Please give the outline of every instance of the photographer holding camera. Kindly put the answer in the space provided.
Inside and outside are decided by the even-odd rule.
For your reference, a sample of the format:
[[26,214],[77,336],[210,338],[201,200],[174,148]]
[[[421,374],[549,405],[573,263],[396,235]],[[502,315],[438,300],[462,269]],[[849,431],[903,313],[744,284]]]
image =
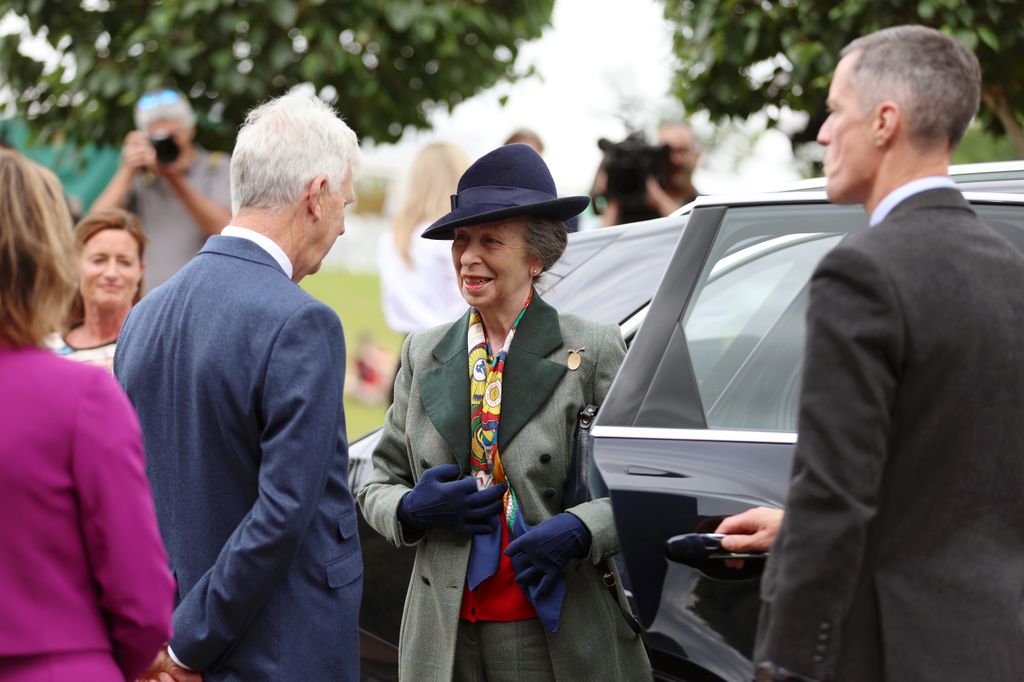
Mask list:
[[142,95],[135,106],[134,116],[137,129],[127,134],[122,150],[121,165],[104,190],[91,206],[91,212],[112,208],[126,208],[138,215],[148,238],[146,281],[149,289],[159,285],[176,273],[200,248],[208,235],[217,234],[230,220],[230,158],[227,154],[207,151],[195,145],[195,115],[186,97],[174,89],[163,89]]
[[600,207],[604,217],[604,226],[611,226],[666,216],[696,198],[698,193],[693,184],[692,177],[701,153],[692,129],[683,122],[667,122],[658,127],[657,144],[648,144],[641,133],[633,133],[621,142],[614,144],[603,139],[598,142],[605,154],[591,193],[596,208]]

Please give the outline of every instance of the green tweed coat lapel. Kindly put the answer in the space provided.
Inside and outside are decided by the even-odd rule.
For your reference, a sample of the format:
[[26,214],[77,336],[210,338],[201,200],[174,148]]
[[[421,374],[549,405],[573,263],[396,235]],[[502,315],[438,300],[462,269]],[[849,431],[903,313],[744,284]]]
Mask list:
[[[507,357],[502,385],[501,423],[499,429],[499,450],[503,451],[546,401],[565,373],[567,367],[545,358],[563,344],[557,311],[535,294],[520,323]],[[452,325],[433,349],[433,355],[440,365],[420,374],[420,391],[422,404],[429,419],[451,449],[457,461],[464,471],[468,471],[470,429],[467,333],[469,312]]]
[[468,472],[470,427],[468,358],[467,339],[469,316],[468,310],[463,317],[452,325],[433,349],[434,358],[442,364],[420,374],[420,395],[424,410],[438,432],[449,446],[463,470]]
[[557,311],[546,303],[534,292],[532,301],[525,313],[510,347],[502,382],[501,414],[498,435],[499,452],[505,453],[508,446],[523,427],[537,412],[557,386],[566,371],[565,365],[550,361],[545,358],[563,344]]

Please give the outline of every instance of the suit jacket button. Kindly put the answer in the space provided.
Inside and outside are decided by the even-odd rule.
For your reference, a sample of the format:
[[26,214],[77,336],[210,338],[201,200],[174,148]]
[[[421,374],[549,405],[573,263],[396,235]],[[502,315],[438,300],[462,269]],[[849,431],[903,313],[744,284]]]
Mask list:
[[428,462],[423,458],[422,457],[419,461],[421,468],[425,470],[430,468],[430,466]]
[[429,580],[426,576],[421,576],[422,581],[425,585],[430,586],[431,584]]
[[541,455],[540,456],[540,462],[545,464],[551,461],[551,455],[546,453]]
[[821,655],[817,654],[815,654],[812,658],[813,662],[818,664],[823,663],[824,659]]
[[554,498],[557,492],[554,488],[545,488],[542,492],[542,496],[546,499],[550,499]]

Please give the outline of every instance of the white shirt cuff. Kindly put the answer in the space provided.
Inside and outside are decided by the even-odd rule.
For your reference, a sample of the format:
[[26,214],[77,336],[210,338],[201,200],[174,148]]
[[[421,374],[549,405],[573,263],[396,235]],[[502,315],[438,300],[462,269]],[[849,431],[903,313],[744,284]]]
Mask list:
[[192,671],[193,670],[180,661],[168,644],[167,651],[169,656],[175,664],[182,668],[186,670]]

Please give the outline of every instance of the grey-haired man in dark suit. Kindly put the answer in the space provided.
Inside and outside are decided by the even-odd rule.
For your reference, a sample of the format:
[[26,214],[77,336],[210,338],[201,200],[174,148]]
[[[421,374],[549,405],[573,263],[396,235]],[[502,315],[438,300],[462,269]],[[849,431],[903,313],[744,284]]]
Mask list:
[[[949,36],[920,26],[900,26],[864,36],[845,47],[828,94],[829,115],[817,138],[824,145],[828,195],[834,203],[863,203],[872,228],[851,236],[825,257],[812,278],[798,443],[786,511],[762,585],[762,607],[755,656],[758,680],[1024,680],[1024,398],[1024,257],[978,218],[946,174],[951,155],[978,107],[981,73],[975,56]],[[759,508],[723,523],[722,532],[752,532],[778,518]],[[744,546],[743,537],[733,536],[724,544],[733,551]]]

